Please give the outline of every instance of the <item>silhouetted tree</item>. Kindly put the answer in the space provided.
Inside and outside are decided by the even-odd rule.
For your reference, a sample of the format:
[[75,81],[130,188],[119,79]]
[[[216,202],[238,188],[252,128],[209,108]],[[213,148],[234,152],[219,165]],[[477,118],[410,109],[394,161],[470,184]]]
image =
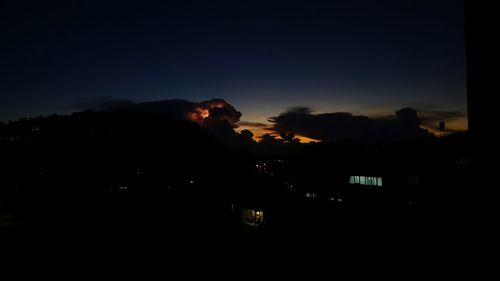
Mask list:
[[440,121],[439,124],[439,128],[441,136],[442,136],[442,135],[445,130],[445,123],[444,121]]
[[280,136],[283,140],[286,143],[290,143],[294,142],[295,134],[291,132],[290,133],[282,132],[281,131]]
[[249,130],[247,129],[245,129],[240,132],[241,136],[245,139],[253,139],[254,134]]

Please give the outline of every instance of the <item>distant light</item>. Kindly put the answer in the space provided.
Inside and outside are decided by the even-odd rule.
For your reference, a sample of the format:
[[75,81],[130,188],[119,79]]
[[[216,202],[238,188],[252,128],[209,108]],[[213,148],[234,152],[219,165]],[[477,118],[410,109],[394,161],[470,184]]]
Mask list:
[[194,181],[192,180],[190,180],[190,184],[194,184]]
[[122,186],[118,188],[121,190],[126,190],[129,188],[126,186]]

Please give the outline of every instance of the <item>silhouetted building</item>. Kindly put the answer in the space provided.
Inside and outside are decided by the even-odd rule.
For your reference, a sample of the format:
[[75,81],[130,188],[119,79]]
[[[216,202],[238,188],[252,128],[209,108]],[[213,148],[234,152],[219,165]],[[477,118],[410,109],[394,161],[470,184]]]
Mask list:
[[492,153],[488,153],[493,147],[496,132],[494,132],[497,110],[497,105],[496,98],[498,86],[498,54],[499,46],[497,38],[493,35],[497,33],[496,27],[498,22],[498,16],[493,3],[485,1],[465,0],[465,10],[466,34],[467,80],[468,123],[469,129],[473,134],[476,142],[479,154],[486,159]]

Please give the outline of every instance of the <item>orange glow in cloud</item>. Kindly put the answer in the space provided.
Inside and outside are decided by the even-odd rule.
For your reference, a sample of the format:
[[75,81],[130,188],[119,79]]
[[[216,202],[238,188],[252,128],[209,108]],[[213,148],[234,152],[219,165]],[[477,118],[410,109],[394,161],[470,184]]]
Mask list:
[[225,106],[226,105],[222,102],[214,102],[204,106],[202,106],[196,107],[194,112],[192,112],[188,113],[188,117],[191,121],[199,123],[210,116],[210,109],[215,108],[221,108]]
[[205,108],[198,107],[196,110],[198,114],[201,118],[207,118],[209,115],[209,110]]
[[318,140],[310,138],[304,136],[296,135],[296,139],[297,138],[299,139],[301,143],[307,143],[316,142],[320,142],[320,140]]
[[209,107],[212,108],[221,108],[225,106],[226,104],[220,101],[214,101],[216,102],[212,102]]
[[195,112],[192,112],[188,113],[188,119],[192,120],[191,121],[199,123],[209,116],[208,110],[207,109],[197,108]]

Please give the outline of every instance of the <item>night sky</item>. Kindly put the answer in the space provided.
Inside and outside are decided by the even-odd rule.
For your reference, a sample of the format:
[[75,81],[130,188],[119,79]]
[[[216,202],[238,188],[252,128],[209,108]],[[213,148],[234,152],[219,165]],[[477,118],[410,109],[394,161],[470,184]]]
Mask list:
[[12,1],[0,4],[1,36],[0,121],[22,117],[75,111],[75,104],[107,99],[128,100],[136,102],[170,99],[184,99],[197,102],[214,98],[222,98],[243,113],[244,128],[257,129],[252,123],[270,123],[266,120],[297,106],[312,108],[315,113],[348,112],[370,116],[387,116],[404,107],[411,107],[424,114],[449,117],[448,126],[455,129],[466,129],[466,108],[463,0],[336,1],[183,1],[150,2],[70,1],[48,4],[43,1]]

